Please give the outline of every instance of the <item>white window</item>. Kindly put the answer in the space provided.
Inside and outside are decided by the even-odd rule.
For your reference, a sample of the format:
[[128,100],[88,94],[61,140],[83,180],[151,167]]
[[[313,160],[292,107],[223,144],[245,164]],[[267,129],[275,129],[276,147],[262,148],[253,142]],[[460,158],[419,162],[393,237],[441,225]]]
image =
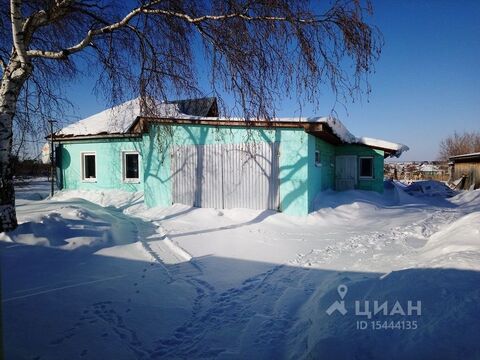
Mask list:
[[135,183],[139,182],[139,175],[140,171],[139,166],[139,153],[134,151],[124,151],[122,153],[123,175],[123,181],[126,182]]
[[320,150],[316,150],[315,153],[315,166],[321,166],[321,157]]
[[359,160],[359,175],[360,179],[372,179],[373,177],[374,172],[373,165],[373,157],[360,157]]
[[94,152],[83,152],[82,154],[81,152],[82,164],[82,180],[88,182],[95,182],[96,180],[96,153]]

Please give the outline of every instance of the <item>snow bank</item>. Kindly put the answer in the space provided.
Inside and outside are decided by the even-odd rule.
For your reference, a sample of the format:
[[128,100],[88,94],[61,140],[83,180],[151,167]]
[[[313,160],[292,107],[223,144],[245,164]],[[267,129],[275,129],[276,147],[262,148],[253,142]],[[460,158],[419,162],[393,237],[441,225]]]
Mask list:
[[[56,359],[86,357],[115,358],[264,358],[391,359],[430,358],[453,359],[462,358],[475,359],[480,352],[478,315],[480,300],[480,190],[464,192],[439,202],[437,197],[408,195],[401,184],[389,182],[384,194],[360,191],[323,193],[318,202],[324,208],[306,217],[292,217],[271,211],[199,209],[177,204],[166,208],[144,208],[140,194],[116,192],[61,192],[51,199],[37,201],[24,199],[17,210],[21,224],[17,232],[2,235],[1,252],[5,352],[8,358],[41,358]],[[409,301],[422,303],[422,313],[404,316],[378,313],[371,318],[355,314],[355,301],[368,301],[372,312],[374,300],[381,304],[387,301],[390,311],[397,300],[404,308]],[[359,321],[418,321],[416,329],[358,329],[355,324]],[[344,300],[347,312],[328,315],[326,310],[339,299]],[[341,299],[337,290],[340,284],[349,288]],[[43,246],[20,246],[13,241]],[[80,198],[85,195],[97,205]]]
[[445,183],[437,181],[431,180],[427,180],[425,181],[417,181],[407,186],[403,190],[408,194],[416,196],[427,196],[448,197],[456,196],[456,192],[448,187]]
[[[362,216],[362,212],[388,207],[418,204],[425,204],[425,201],[417,197],[417,192],[410,193],[406,191],[407,186],[397,181],[386,180],[384,183],[384,192],[380,193],[364,190],[350,190],[337,192],[333,190],[320,191],[316,196],[313,203],[313,208],[318,214],[323,215],[331,209],[340,210],[341,206],[351,207],[351,210],[355,212],[356,216]],[[352,218],[355,216],[352,213]]]
[[75,199],[83,199],[104,207],[114,207],[120,209],[130,207],[136,204],[143,204],[143,192],[129,192],[118,190],[95,191],[91,190],[62,190],[64,191],[57,192],[52,199],[56,201],[63,201]]
[[478,190],[467,191],[463,191],[458,194],[455,196],[449,199],[450,202],[458,206],[461,206],[465,208],[480,208],[480,189],[476,189]]
[[114,237],[111,225],[106,219],[98,216],[81,207],[71,206],[66,206],[53,212],[48,212],[47,214],[37,213],[33,215],[22,219],[22,222],[16,230],[3,235],[5,240],[28,245],[38,245],[59,248],[65,250],[71,250],[83,247],[89,247],[94,248],[111,244]]
[[479,270],[480,260],[480,212],[477,211],[464,216],[432,235],[425,246],[421,250],[419,257],[421,260],[421,266],[428,267],[436,267]]

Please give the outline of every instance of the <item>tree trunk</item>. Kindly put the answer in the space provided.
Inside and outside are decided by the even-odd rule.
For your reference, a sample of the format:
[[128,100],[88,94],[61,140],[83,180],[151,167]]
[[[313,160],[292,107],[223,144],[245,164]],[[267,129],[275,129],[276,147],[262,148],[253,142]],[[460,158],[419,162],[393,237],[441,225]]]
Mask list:
[[12,128],[13,120],[16,110],[16,104],[23,85],[28,78],[32,71],[32,66],[28,64],[21,65],[19,59],[11,59],[3,74],[0,85],[0,232],[5,232],[13,230],[17,227],[17,222],[15,208],[15,199],[13,179],[12,143],[13,133]]

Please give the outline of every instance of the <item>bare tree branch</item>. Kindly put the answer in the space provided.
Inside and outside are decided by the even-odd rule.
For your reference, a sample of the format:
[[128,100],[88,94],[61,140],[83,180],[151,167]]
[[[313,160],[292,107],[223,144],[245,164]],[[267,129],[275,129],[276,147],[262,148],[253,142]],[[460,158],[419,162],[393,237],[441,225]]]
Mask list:
[[[33,57],[42,57],[52,59],[64,59],[70,55],[79,51],[83,49],[90,44],[91,40],[96,36],[109,33],[122,28],[126,26],[130,21],[134,17],[141,13],[144,7],[138,7],[133,10],[126,15],[123,19],[119,21],[103,27],[98,29],[89,30],[86,35],[81,41],[74,45],[59,51],[34,50],[30,50],[27,52],[28,56]],[[151,2],[147,7],[152,4]],[[153,3],[157,3],[157,1]]]
[[469,153],[480,152],[480,132],[471,131],[473,132],[469,132],[459,133],[455,132],[451,135],[447,137],[440,142],[439,159],[444,161],[448,161],[448,159],[452,156],[460,155]]
[[201,23],[209,20],[220,21],[237,18],[248,21],[281,21],[296,22],[304,24],[313,24],[328,21],[330,20],[325,19],[314,19],[292,18],[273,16],[248,16],[248,8],[242,13],[236,13],[217,15],[205,15],[197,17],[192,17],[187,14],[166,10],[160,9],[143,9],[141,13],[150,14],[157,14],[168,16],[173,16],[184,20],[190,23],[195,24]]
[[[9,6],[0,6],[0,66],[3,72],[0,85],[0,209],[7,209],[0,216],[0,231],[15,228],[14,194],[10,156],[12,152],[12,139],[22,145],[34,140],[45,130],[45,118],[65,118],[65,100],[62,93],[65,86],[86,73],[96,78],[95,93],[101,92],[112,105],[136,96],[168,100],[174,97],[217,96],[222,114],[226,116],[240,116],[246,118],[270,118],[275,115],[275,100],[286,97],[298,99],[299,107],[306,101],[317,107],[324,87],[331,89],[338,103],[369,90],[367,77],[380,53],[382,39],[378,29],[367,22],[371,13],[370,0],[336,0],[327,6],[318,7],[305,0],[139,0],[135,2],[102,0],[4,0]],[[224,94],[231,94],[234,102],[227,111],[222,100]],[[23,136],[22,129],[35,129],[36,133]]]
[[[293,18],[270,16],[251,16],[247,15],[248,9],[243,13],[235,13],[220,15],[205,15],[198,17],[192,17],[187,14],[183,13],[160,9],[150,9],[150,7],[161,1],[153,1],[141,7],[136,8],[129,13],[121,20],[98,29],[90,30],[81,41],[74,45],[59,51],[35,50],[31,50],[27,51],[27,55],[31,57],[42,57],[52,59],[64,59],[70,55],[75,53],[83,49],[88,46],[94,37],[111,32],[126,27],[129,22],[135,17],[141,14],[151,14],[177,17],[192,24],[198,24],[209,20],[220,21],[237,18],[248,21],[264,21],[281,22],[285,21],[303,24],[315,24],[332,21],[328,17],[323,19],[317,18],[313,19]],[[133,29],[133,27],[128,28]]]

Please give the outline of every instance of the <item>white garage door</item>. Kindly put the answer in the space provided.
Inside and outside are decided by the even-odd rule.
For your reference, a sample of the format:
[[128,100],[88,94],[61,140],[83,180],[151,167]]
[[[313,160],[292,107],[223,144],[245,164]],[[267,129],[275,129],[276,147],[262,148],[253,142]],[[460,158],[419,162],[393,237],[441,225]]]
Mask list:
[[173,146],[171,156],[172,186],[173,202],[200,207],[224,208],[279,209],[279,184],[278,175],[279,169],[278,158],[278,143],[257,143],[255,144],[222,144]]

